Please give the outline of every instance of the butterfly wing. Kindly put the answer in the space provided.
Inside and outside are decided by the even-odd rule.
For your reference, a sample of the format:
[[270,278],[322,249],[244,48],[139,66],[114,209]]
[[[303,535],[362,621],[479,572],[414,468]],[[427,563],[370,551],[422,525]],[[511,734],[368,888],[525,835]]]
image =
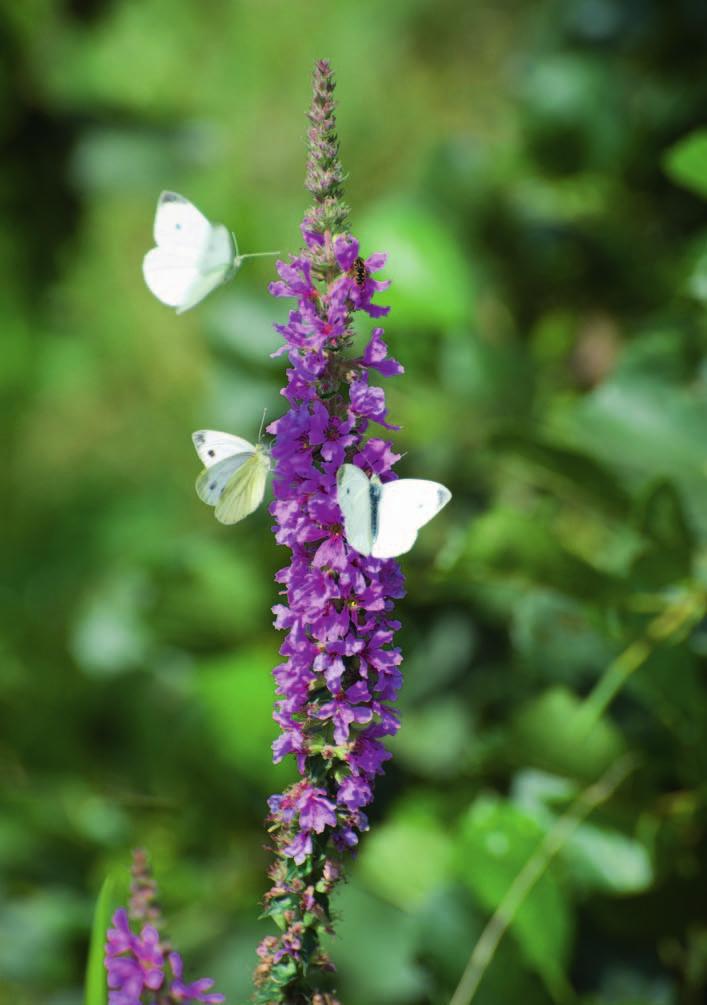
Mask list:
[[355,465],[343,464],[337,472],[337,499],[344,518],[344,527],[347,540],[352,547],[361,554],[370,555],[373,542],[372,508],[372,484],[362,470]]
[[432,519],[451,499],[451,492],[440,483],[419,479],[401,479],[383,485],[378,508],[378,525],[371,553],[376,558],[388,558],[398,556],[410,550],[415,542],[419,529]]
[[196,480],[196,491],[201,500],[211,506],[217,506],[223,495],[231,479],[253,456],[253,449],[249,451],[232,455],[201,471]]
[[253,512],[261,503],[264,495],[268,472],[270,467],[270,456],[259,445],[229,479],[216,505],[215,516],[222,523],[230,525],[238,522]]
[[192,433],[192,440],[199,457],[203,464],[208,468],[235,454],[255,453],[256,447],[244,439],[228,433],[211,430],[200,430]]
[[157,247],[148,252],[143,261],[143,272],[146,283],[153,294],[164,303],[177,309],[180,313],[194,306],[219,285],[231,277],[236,270],[236,251],[233,237],[223,225],[211,223],[195,206],[182,196],[172,192],[163,192],[158,201],[154,227],[154,236]]
[[174,250],[180,248],[187,249],[198,254],[203,253],[209,242],[212,224],[189,200],[175,192],[163,191],[158,200],[154,224],[154,239],[157,246]]

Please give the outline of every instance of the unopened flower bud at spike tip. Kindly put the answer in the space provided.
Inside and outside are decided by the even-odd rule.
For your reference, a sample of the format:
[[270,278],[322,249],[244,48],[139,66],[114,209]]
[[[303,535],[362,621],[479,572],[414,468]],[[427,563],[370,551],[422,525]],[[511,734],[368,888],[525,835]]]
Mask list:
[[[311,125],[308,131],[308,155],[305,186],[314,198],[314,203],[305,216],[305,225],[311,232],[321,234],[337,234],[346,230],[349,210],[343,198],[343,184],[345,176],[339,157],[339,143],[336,131],[335,102],[334,98],[335,82],[333,73],[328,60],[320,60],[314,65],[312,101],[308,116]],[[312,261],[318,265],[332,265],[331,247],[325,242],[312,252]]]

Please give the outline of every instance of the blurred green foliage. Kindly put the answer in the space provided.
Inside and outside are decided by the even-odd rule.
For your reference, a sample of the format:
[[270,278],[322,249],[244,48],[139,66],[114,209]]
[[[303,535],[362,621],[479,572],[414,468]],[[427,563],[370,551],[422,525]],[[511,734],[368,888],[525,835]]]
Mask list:
[[389,343],[408,371],[389,391],[404,472],[439,478],[455,498],[404,561],[410,592],[400,606],[404,655],[403,727],[371,815],[372,828],[336,905],[342,920],[333,946],[345,1005],[448,1002],[474,945],[517,874],[579,793],[628,750],[637,760],[630,779],[565,841],[517,912],[475,996],[477,1004],[698,1005],[707,982],[704,555],[707,538],[707,157],[705,136],[707,21],[702,0],[549,0],[472,5],[461,0],[291,4],[250,0],[181,4],[168,0],[28,0],[0,8],[0,272],[6,509],[2,526],[2,672],[0,676],[0,1003],[79,1005],[94,901],[105,876],[125,869],[131,845],[150,848],[176,942],[196,974],[212,973],[232,1003],[248,999],[267,857],[261,823],[267,797],[293,775],[269,763],[271,678],[280,640],[272,628],[273,572],[284,563],[263,510],[234,530],[221,527],[195,497],[191,430],[209,425],[255,437],[263,407],[279,415],[282,361],[269,359],[284,306],[266,296],[272,265],[257,259],[194,312],[178,318],[147,294],[140,273],[158,191],[172,187],[236,230],[243,251],[298,247],[309,74],[315,57],[331,57],[339,79],[340,129],[353,222],[366,251],[391,251]]

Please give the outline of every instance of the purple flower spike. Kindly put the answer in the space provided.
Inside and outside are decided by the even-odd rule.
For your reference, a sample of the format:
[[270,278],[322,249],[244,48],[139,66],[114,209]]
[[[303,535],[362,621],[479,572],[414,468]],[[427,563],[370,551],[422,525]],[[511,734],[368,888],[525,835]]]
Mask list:
[[[214,983],[209,977],[187,984],[183,982],[183,960],[161,936],[156,925],[161,923],[161,913],[157,904],[157,888],[150,872],[145,853],[139,849],[134,852],[129,911],[119,908],[113,916],[113,927],[108,930],[105,951],[105,962],[109,992],[109,1005],[176,1005],[181,1002],[195,1001],[210,1005],[219,1005],[225,1001],[224,995],[210,991]],[[144,924],[138,935],[131,927],[130,918],[135,923],[148,914],[157,924]]]
[[374,327],[362,345],[356,346],[355,312],[378,318],[389,310],[374,301],[389,284],[378,277],[387,256],[378,252],[364,258],[357,239],[347,231],[333,110],[333,78],[327,62],[315,69],[307,185],[315,200],[301,227],[306,249],[278,265],[279,279],[270,288],[272,295],[294,299],[287,322],[276,327],[284,342],[275,355],[286,356],[289,364],[282,394],[290,409],[267,428],[275,437],[272,447],[274,500],[270,507],[277,542],[290,550],[289,563],[275,575],[282,594],[273,609],[276,627],[286,633],[274,673],[277,696],[274,717],[282,731],[272,748],[276,762],[293,755],[301,780],[270,800],[268,825],[275,857],[264,911],[276,920],[280,935],[262,940],[255,976],[258,1003],[272,1005],[296,1000],[333,1001],[329,995],[316,989],[317,973],[332,969],[319,944],[321,931],[330,930],[329,895],[341,873],[337,860],[356,846],[368,823],[362,809],[372,801],[375,778],[390,755],[382,744],[400,725],[392,705],[401,682],[401,654],[393,640],[399,625],[393,614],[394,601],[405,593],[398,563],[361,556],[347,543],[337,500],[337,472],[343,463],[353,463],[384,481],[395,478],[392,467],[399,458],[388,441],[369,435],[375,424],[390,429],[384,390],[375,382],[404,372],[399,362],[389,356],[382,327]]

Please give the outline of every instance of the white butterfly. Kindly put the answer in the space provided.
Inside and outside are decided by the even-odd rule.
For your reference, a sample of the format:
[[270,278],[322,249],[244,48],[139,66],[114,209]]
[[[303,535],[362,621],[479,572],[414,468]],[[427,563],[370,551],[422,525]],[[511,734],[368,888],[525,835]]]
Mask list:
[[267,448],[261,444],[253,445],[244,439],[227,433],[201,429],[191,435],[197,453],[206,467],[196,479],[196,491],[202,501],[215,508],[215,516],[222,524],[235,524],[253,512],[262,501],[271,462]]
[[212,224],[190,201],[175,192],[163,192],[158,199],[154,225],[155,246],[144,256],[143,273],[147,286],[160,301],[182,313],[197,304],[214,289],[232,278],[239,269],[244,259],[266,254],[279,254],[274,252],[239,255],[236,239],[223,224]]
[[416,479],[403,479],[383,484],[375,474],[369,479],[361,469],[351,464],[343,464],[337,472],[337,498],[344,517],[344,524],[347,541],[358,552],[378,558],[394,557],[409,551],[416,540],[418,531],[440,511],[451,498],[451,493],[444,485],[432,481]]

